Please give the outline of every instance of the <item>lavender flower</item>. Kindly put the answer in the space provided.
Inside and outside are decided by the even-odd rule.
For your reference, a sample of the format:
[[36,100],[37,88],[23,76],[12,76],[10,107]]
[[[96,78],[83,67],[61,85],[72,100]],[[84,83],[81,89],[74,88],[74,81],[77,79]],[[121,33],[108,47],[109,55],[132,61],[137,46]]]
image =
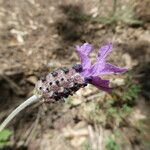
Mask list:
[[77,64],[70,68],[68,68],[64,67],[50,73],[45,77],[42,77],[37,83],[35,87],[34,94],[33,96],[32,96],[17,107],[3,122],[0,126],[0,132],[4,129],[13,118],[21,111],[27,107],[27,106],[39,101],[43,97],[45,102],[54,102],[60,100],[69,96],[70,95],[74,94],[76,91],[85,86],[89,83],[92,84],[98,88],[103,90],[106,91],[110,91],[109,84],[109,80],[104,80],[100,77],[99,76],[107,74],[118,73],[122,73],[128,70],[126,69],[117,67],[111,64],[106,62],[106,57],[112,50],[112,44],[104,45],[106,46],[101,47],[98,53],[96,63],[92,65],[90,59],[89,60],[89,55],[92,50],[92,45],[88,43],[86,43],[81,46],[77,46],[77,51],[81,60],[81,64]]
[[97,60],[95,64],[92,65],[90,59],[89,60],[89,55],[92,50],[92,45],[88,43],[86,43],[81,46],[77,46],[76,48],[79,55],[81,61],[82,71],[80,71],[81,76],[83,76],[85,80],[86,83],[90,83],[97,87],[97,88],[101,89],[105,91],[109,91],[112,89],[110,88],[109,87],[109,80],[104,80],[100,77],[98,76],[103,75],[117,73],[123,73],[128,70],[127,69],[118,67],[106,62],[106,58],[108,54],[112,51],[112,44],[110,44],[103,46],[100,48],[97,56]]
[[85,86],[88,84],[91,84],[102,90],[106,91],[110,91],[111,89],[109,86],[109,80],[105,80],[100,77],[99,76],[107,74],[118,73],[122,73],[128,70],[126,69],[117,67],[111,64],[106,62],[106,57],[112,50],[112,44],[109,44],[102,47],[100,49],[97,56],[97,60],[95,64],[91,64],[91,62],[89,58],[89,55],[92,50],[92,45],[88,43],[86,43],[81,46],[77,46],[76,48],[80,58],[81,62],[81,64],[77,64],[70,68],[63,67],[53,72],[48,74],[48,75],[37,82],[35,89],[35,94],[42,95],[42,96],[45,100],[46,101],[51,102],[60,100],[69,96],[70,95],[74,94],[76,91]]

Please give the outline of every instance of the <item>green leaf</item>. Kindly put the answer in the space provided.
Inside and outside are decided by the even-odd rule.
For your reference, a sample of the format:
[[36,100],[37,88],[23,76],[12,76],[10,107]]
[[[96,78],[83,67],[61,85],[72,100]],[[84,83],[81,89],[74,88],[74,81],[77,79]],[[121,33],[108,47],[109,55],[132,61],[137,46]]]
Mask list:
[[120,150],[120,148],[116,141],[115,140],[113,136],[112,136],[108,138],[106,142],[106,146],[107,150]]
[[9,130],[4,130],[0,132],[0,144],[3,140],[3,142],[8,140],[10,136],[11,136],[13,132]]

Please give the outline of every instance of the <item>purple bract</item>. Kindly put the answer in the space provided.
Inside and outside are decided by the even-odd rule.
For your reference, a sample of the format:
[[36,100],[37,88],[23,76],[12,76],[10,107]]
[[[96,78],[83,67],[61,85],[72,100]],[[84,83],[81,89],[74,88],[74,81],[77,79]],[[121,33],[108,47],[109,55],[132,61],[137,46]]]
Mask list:
[[[102,75],[106,75],[116,73],[123,73],[127,71],[127,69],[126,68],[122,68],[118,67],[106,62],[106,58],[108,54],[112,51],[112,44],[105,45],[100,48],[98,53],[96,63],[94,64],[92,64],[89,58],[89,55],[92,50],[92,45],[88,43],[85,43],[81,46],[76,46],[77,51],[79,55],[81,61],[82,71],[80,71],[81,76],[83,76],[84,77],[86,82],[92,84],[98,88],[103,90],[106,91],[110,91],[111,89],[109,86],[109,80],[105,80],[98,76]],[[87,80],[90,79],[89,81]]]

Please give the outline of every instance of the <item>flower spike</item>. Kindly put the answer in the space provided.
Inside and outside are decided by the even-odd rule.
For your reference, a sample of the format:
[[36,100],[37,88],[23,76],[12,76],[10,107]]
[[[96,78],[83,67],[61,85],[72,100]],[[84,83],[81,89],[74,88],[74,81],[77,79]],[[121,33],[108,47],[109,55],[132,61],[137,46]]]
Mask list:
[[81,64],[77,64],[70,68],[68,68],[64,67],[50,73],[45,77],[45,80],[41,80],[37,82],[36,87],[35,89],[36,93],[40,93],[43,97],[45,101],[57,101],[67,97],[73,94],[82,87],[86,86],[87,84],[91,84],[102,90],[109,92],[111,89],[109,86],[109,80],[105,80],[100,77],[99,76],[107,74],[118,73],[122,73],[126,71],[127,71],[127,69],[118,67],[106,62],[106,58],[108,54],[112,51],[112,44],[105,45],[101,47],[98,53],[96,63],[92,65],[90,60],[89,55],[92,50],[92,45],[88,43],[84,43],[84,44],[80,46],[76,46],[77,51],[79,55],[81,62]]

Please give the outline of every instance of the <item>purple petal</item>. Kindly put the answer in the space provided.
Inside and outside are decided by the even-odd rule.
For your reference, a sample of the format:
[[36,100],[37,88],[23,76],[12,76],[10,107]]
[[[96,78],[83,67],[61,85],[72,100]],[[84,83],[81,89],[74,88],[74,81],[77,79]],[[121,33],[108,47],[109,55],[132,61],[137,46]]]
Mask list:
[[102,46],[99,51],[98,54],[97,58],[97,62],[91,67],[90,72],[91,74],[90,75],[96,76],[101,75],[102,70],[106,69],[105,68],[105,66],[106,62],[105,59],[109,52],[110,53],[112,50],[112,44],[107,44],[109,45]]
[[88,56],[84,55],[86,54],[79,53],[80,58],[81,62],[81,63],[83,70],[89,69],[91,65],[91,62]]
[[91,75],[91,74],[90,70],[86,69],[87,70],[83,70],[80,74],[84,77],[92,76]]
[[124,68],[118,67],[109,63],[105,63],[105,62],[100,61],[96,63],[91,67],[91,68],[89,72],[91,72],[87,75],[97,76],[101,75],[110,74],[116,73],[117,74],[126,72],[128,69]]
[[98,54],[98,58],[96,59],[101,60],[103,60],[101,61],[105,60],[106,56],[112,51],[112,44],[111,43],[106,45],[105,45],[100,48]]
[[89,75],[93,76],[97,76],[100,75],[105,66],[105,62],[101,61],[97,61],[94,65],[93,64],[89,71]]
[[109,86],[109,80],[104,80],[97,76],[93,76],[95,77],[92,77],[92,84],[98,88],[104,91],[110,92],[112,90]]
[[82,46],[76,46],[77,51],[86,55],[90,55],[89,54],[92,50],[92,45],[88,43],[84,43]]
[[89,55],[92,50],[92,45],[88,43],[85,43],[81,46],[76,46],[76,48],[80,58],[82,67],[83,67],[83,70],[88,69],[91,67],[91,62],[88,56],[89,56]]
[[106,63],[104,68],[101,72],[100,71],[98,75],[110,74],[117,73],[118,74],[119,73],[123,73],[127,71],[129,69],[118,67],[109,63]]

